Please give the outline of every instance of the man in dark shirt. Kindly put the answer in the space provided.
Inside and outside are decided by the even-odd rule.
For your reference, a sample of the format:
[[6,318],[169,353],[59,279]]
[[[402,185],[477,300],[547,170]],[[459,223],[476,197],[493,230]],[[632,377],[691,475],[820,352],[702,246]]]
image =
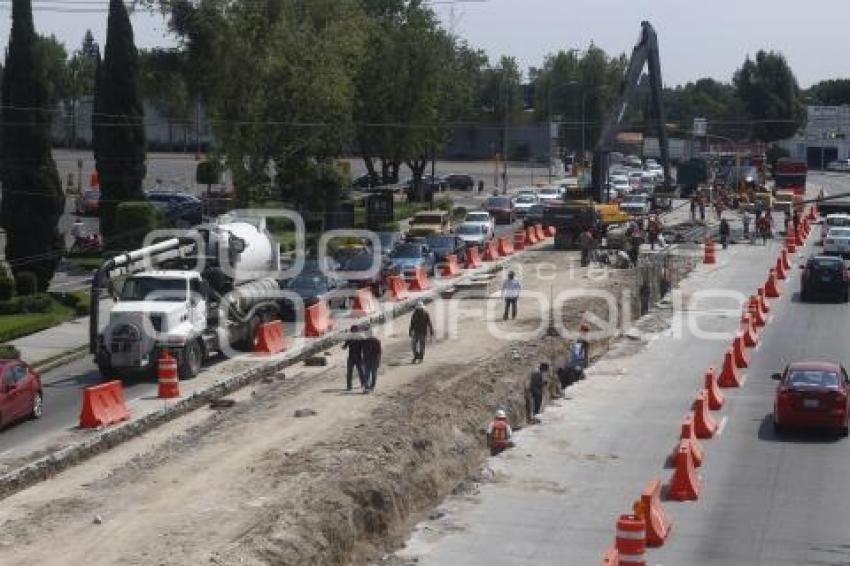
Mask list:
[[531,372],[529,383],[529,390],[532,402],[532,409],[530,417],[533,420],[542,410],[543,395],[546,387],[546,381],[545,373],[548,369],[548,364],[542,363],[538,368]]
[[381,360],[382,350],[382,346],[380,340],[376,337],[372,331],[369,331],[366,338],[362,341],[362,348],[363,362],[365,374],[365,387],[364,392],[374,390]]
[[346,370],[346,382],[348,391],[352,391],[352,385],[353,371],[356,368],[361,384],[365,389],[365,378],[363,366],[363,341],[362,337],[358,335],[359,327],[355,325],[350,328],[350,336],[345,341],[342,348],[348,350],[348,354]]
[[424,303],[419,300],[412,315],[409,330],[409,335],[412,341],[413,359],[413,363],[421,362],[424,358],[425,343],[428,336],[433,338],[434,332],[430,317],[424,307]]

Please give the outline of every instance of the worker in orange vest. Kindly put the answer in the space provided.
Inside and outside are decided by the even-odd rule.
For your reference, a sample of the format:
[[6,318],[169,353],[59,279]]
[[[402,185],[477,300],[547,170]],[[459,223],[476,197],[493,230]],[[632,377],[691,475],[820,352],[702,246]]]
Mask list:
[[488,426],[487,431],[488,444],[491,451],[491,455],[497,455],[505,449],[513,446],[512,435],[512,429],[507,420],[506,412],[500,408],[496,413],[494,418]]

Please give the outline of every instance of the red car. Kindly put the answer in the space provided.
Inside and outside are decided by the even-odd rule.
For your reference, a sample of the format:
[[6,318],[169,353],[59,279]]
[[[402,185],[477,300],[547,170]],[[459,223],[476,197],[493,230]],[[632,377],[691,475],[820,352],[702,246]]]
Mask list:
[[0,373],[2,377],[0,381],[0,427],[25,418],[40,418],[43,413],[43,395],[40,377],[36,371],[25,363],[18,360],[0,360]]
[[486,200],[483,207],[493,218],[497,224],[511,224],[515,221],[516,216],[512,199],[507,196],[493,196]]
[[78,215],[92,215],[97,213],[99,205],[100,195],[100,190],[87,190],[77,199],[76,211]]
[[793,363],[787,366],[784,372],[775,374],[771,377],[779,381],[774,408],[774,429],[780,433],[792,426],[827,428],[837,429],[844,436],[848,436],[850,407],[848,401],[850,390],[850,380],[846,371],[841,365],[832,362],[808,361]]

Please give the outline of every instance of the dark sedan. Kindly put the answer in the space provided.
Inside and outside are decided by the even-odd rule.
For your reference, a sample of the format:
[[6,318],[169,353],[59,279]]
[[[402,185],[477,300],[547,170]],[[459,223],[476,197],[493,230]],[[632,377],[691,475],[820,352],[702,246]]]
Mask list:
[[435,256],[435,261],[439,263],[445,261],[448,255],[455,255],[461,264],[465,262],[466,246],[465,240],[456,235],[431,235],[426,237],[426,243],[433,252]]
[[831,256],[814,256],[809,258],[803,269],[801,277],[801,288],[800,299],[804,302],[810,301],[817,295],[828,295],[835,298],[841,302],[848,302],[848,276],[843,259]]
[[169,224],[177,228],[186,228],[203,223],[203,202],[197,197],[193,195],[185,193],[169,192],[148,192],[147,198],[161,209]]
[[505,196],[494,196],[487,199],[482,207],[494,218],[496,223],[505,224],[512,224],[516,219],[512,198]]
[[375,296],[379,297],[383,295],[385,288],[383,273],[384,261],[382,257],[371,254],[359,254],[361,255],[351,256],[337,271],[337,276],[344,281],[352,288],[370,288]]
[[523,219],[523,223],[525,227],[533,226],[537,224],[543,224],[544,208],[544,204],[535,204],[530,207]]
[[464,174],[449,174],[444,179],[444,181],[451,190],[471,190],[475,187],[475,182],[471,175]]
[[[347,286],[345,282],[335,277],[322,274],[318,272],[303,273],[285,282],[282,286],[283,291],[293,293],[299,297],[305,308],[323,300],[329,308],[347,308],[349,301],[349,295],[343,291]],[[296,318],[295,313],[297,302],[285,297],[281,302],[281,314],[285,320],[292,320]]]

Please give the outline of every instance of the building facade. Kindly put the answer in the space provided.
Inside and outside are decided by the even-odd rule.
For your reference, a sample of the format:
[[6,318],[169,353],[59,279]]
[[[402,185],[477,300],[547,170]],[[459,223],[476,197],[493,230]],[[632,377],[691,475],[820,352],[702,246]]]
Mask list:
[[778,144],[787,150],[793,158],[807,161],[810,168],[824,169],[829,162],[840,159],[850,159],[850,106],[808,106],[806,124],[798,135]]

